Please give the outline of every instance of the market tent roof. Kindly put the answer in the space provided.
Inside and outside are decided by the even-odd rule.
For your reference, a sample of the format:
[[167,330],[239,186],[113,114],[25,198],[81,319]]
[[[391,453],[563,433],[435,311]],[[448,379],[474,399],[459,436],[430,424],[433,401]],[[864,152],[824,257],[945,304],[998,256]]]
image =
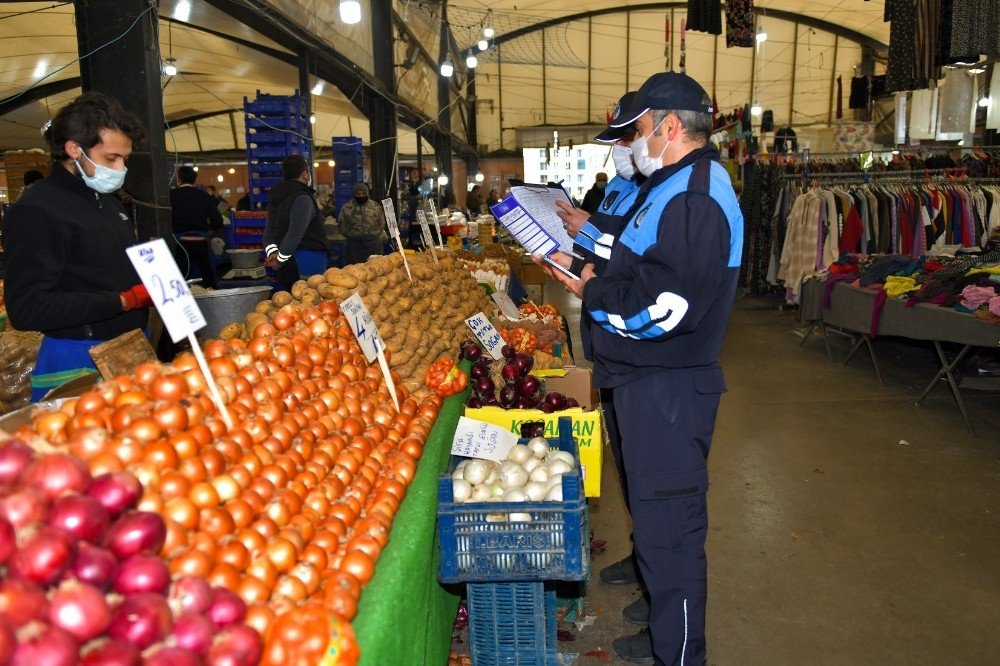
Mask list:
[[[544,125],[588,125],[601,122],[620,94],[666,66],[665,21],[674,27],[668,51],[674,69],[680,66],[679,24],[686,14],[686,2],[642,2],[627,6],[614,2],[575,3],[567,0],[482,2],[466,0],[447,7],[457,73],[453,80],[455,98],[466,101],[465,68],[459,56],[477,42],[486,23],[497,31],[490,49],[479,54],[476,82],[478,143],[489,151],[515,147],[513,129]],[[173,135],[167,134],[167,149],[187,153],[243,148],[242,100],[258,91],[287,95],[298,83],[294,52],[225,13],[235,8],[262,16],[276,16],[307,31],[369,75],[372,71],[370,0],[362,0],[363,21],[352,27],[339,22],[336,3],[313,0],[164,0],[160,4],[160,46],[162,57],[175,59],[180,75],[164,78],[164,110]],[[686,68],[714,95],[723,110],[757,99],[774,112],[776,124],[827,123],[836,76],[849,77],[862,59],[862,46],[882,52],[888,39],[888,24],[882,21],[883,3],[852,0],[757,0],[758,19],[769,37],[759,48],[726,48],[724,36],[687,32],[685,47]],[[72,4],[51,5],[47,2],[1,2],[0,11],[0,99],[0,149],[41,146],[39,128],[62,105],[79,93],[76,37]],[[436,116],[441,2],[392,0],[395,16],[396,94],[427,117]],[[368,142],[367,120],[341,87],[327,81],[314,100],[316,138],[356,134]],[[462,136],[469,125],[457,100],[451,108],[452,129]],[[415,134],[401,126],[399,150],[403,153],[415,152]],[[375,34],[390,38],[381,25]]]

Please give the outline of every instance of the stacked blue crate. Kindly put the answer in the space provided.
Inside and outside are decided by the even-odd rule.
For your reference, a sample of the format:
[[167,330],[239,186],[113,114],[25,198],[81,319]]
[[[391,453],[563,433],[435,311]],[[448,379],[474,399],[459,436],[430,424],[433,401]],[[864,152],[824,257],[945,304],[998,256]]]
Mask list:
[[354,186],[364,182],[362,143],[360,137],[332,137],[332,156],[335,162],[334,181],[334,191],[335,215],[339,215],[340,207],[352,198]]
[[294,154],[303,155],[308,163],[312,163],[311,125],[305,113],[305,104],[297,89],[291,97],[261,93],[258,89],[255,100],[244,99],[244,104],[249,185],[249,192],[253,206],[266,209],[268,202],[268,190],[283,179],[281,163],[287,157]]

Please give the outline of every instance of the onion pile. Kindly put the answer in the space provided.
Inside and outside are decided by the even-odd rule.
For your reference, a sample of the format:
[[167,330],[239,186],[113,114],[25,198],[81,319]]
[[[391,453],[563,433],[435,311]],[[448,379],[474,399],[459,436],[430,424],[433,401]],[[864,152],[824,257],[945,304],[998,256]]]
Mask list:
[[506,409],[537,409],[550,413],[569,408],[579,407],[578,401],[557,392],[543,393],[541,379],[530,374],[534,362],[531,356],[518,353],[508,344],[501,349],[504,359],[502,366],[481,353],[481,349],[473,343],[468,343],[462,347],[462,357],[475,361],[470,369],[470,384],[474,392],[465,405],[471,408],[494,406]]
[[[264,648],[258,633],[245,634],[238,651],[227,647],[246,614],[246,604],[223,589],[212,588],[204,578],[181,579],[172,587],[167,563],[157,554],[167,536],[164,520],[154,513],[135,510],[142,490],[135,476],[124,472],[106,473],[94,479],[80,459],[58,452],[39,456],[19,438],[0,442],[0,474],[4,482],[0,503],[0,563],[6,567],[0,586],[0,664],[139,664],[145,654],[147,663],[157,663],[155,654],[168,653],[177,663],[256,665]],[[167,593],[176,599],[190,588],[198,588],[205,603],[186,614],[170,609]],[[199,642],[190,641],[189,617],[201,619]]]
[[[479,459],[467,459],[460,462],[452,474],[454,499],[457,503],[482,502],[563,501],[562,477],[567,474],[576,474],[577,462],[570,453],[559,450],[550,450],[548,440],[542,437],[534,437],[525,444],[514,445],[508,453],[507,460],[502,463]],[[510,514],[512,520],[530,522],[531,516],[527,513]]]
[[[227,591],[229,600],[247,604],[245,623],[263,633],[276,618],[307,606],[320,605],[348,622],[355,615],[361,588],[370,580],[442,402],[433,392],[418,401],[395,376],[400,410],[396,412],[378,366],[369,366],[347,323],[333,302],[300,309],[288,305],[272,323],[258,325],[250,340],[208,341],[203,350],[234,424],[225,427],[192,354],[179,355],[171,364],[146,363],[129,376],[116,377],[54,411],[35,414],[31,428],[17,434],[25,438],[37,435],[83,460],[95,479],[88,494],[105,507],[132,500],[139,511],[108,525],[114,541],[105,548],[116,558],[147,553],[164,558],[170,578],[204,577],[210,585]],[[129,566],[131,594],[163,594],[164,570],[146,558]],[[103,553],[87,547],[77,576],[88,581],[117,580]],[[23,522],[50,500],[49,488],[18,497],[11,511]],[[162,626],[162,609],[147,612],[136,633],[156,634]],[[126,488],[108,485],[102,475],[124,473],[142,483]],[[205,623],[187,619],[182,625],[204,634]],[[79,484],[79,465],[75,476],[63,471],[65,484]],[[161,515],[158,532],[143,521]],[[207,614],[216,625],[229,616]],[[81,535],[94,525],[72,526]],[[0,456],[0,483],[7,471]]]

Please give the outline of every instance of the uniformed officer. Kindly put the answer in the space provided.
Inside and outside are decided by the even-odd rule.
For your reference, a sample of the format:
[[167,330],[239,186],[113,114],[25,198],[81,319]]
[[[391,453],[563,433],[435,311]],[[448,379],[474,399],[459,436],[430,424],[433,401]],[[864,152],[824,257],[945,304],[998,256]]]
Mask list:
[[[637,132],[631,147],[636,166],[648,179],[640,188],[602,275],[586,265],[576,281],[550,269],[549,274],[580,296],[594,323],[592,342],[595,359],[595,385],[613,389],[628,484],[637,561],[650,595],[649,629],[614,641],[612,650],[626,662],[666,664],[704,664],[706,656],[705,623],[707,564],[704,546],[707,532],[707,460],[724,381],[718,358],[735,294],[742,249],[743,221],[731,182],[708,138],[712,130],[712,102],[702,87],[687,75],[669,72],[656,74],[642,85],[630,106],[613,125],[636,124]],[[557,254],[557,260],[569,267],[569,256]]]

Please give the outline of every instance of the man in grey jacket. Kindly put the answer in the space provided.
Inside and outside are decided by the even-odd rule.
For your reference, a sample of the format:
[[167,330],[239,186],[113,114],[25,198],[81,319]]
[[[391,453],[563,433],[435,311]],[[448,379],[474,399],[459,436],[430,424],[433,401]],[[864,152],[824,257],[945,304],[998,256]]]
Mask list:
[[338,220],[339,231],[346,238],[345,259],[346,264],[364,263],[371,255],[382,254],[382,246],[387,239],[387,235],[383,210],[379,204],[370,200],[367,185],[359,184],[354,187],[354,198],[342,206]]

